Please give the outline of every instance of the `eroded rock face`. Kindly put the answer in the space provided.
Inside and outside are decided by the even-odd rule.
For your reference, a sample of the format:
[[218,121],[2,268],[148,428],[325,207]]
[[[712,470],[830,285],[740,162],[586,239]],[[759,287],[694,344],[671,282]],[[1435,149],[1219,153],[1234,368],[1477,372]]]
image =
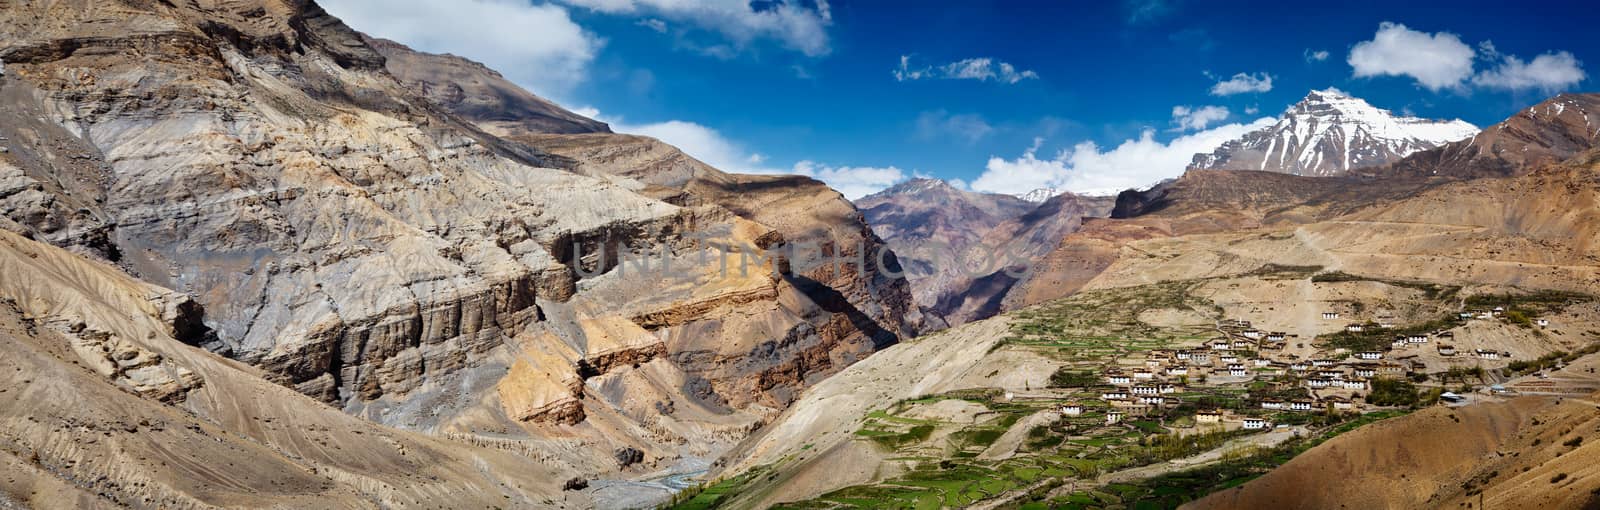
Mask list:
[[[656,459],[671,458],[678,443],[705,454],[738,440],[807,385],[912,332],[906,283],[871,267],[792,268],[787,259],[766,259],[748,273],[730,273],[698,255],[712,244],[736,252],[770,248],[788,240],[814,236],[845,255],[882,249],[853,206],[819,182],[803,178],[734,176],[714,170],[655,140],[605,133],[605,126],[552,105],[461,58],[441,63],[388,42],[377,46],[310,3],[265,0],[208,6],[130,6],[80,1],[19,4],[0,12],[0,57],[8,66],[0,86],[0,132],[11,151],[0,155],[0,205],[6,228],[113,263],[140,279],[192,297],[163,304],[175,338],[258,366],[274,381],[381,423],[470,434],[484,430],[545,442],[534,448],[592,475],[614,468],[600,449],[572,444],[623,444]],[[493,109],[450,81],[477,73],[508,94]],[[615,414],[637,393],[674,403],[670,418]],[[677,268],[672,275],[640,274],[618,253],[659,252]],[[415,77],[395,77],[394,69],[431,69],[447,69],[419,93]],[[109,336],[99,339],[111,361],[138,361]]]

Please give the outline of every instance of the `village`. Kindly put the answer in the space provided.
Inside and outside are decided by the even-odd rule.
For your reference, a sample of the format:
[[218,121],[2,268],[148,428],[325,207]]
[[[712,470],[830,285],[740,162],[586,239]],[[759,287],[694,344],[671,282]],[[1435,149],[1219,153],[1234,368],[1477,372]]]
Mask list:
[[[1419,395],[1414,384],[1428,381],[1433,372],[1422,356],[1453,361],[1455,373],[1477,373],[1481,380],[1486,368],[1498,368],[1514,357],[1513,352],[1481,348],[1459,349],[1454,345],[1455,335],[1448,327],[1425,331],[1399,328],[1388,314],[1379,313],[1371,320],[1352,322],[1338,311],[1322,312],[1323,321],[1346,321],[1342,332],[1358,338],[1390,338],[1389,343],[1361,349],[1305,342],[1300,335],[1281,331],[1261,331],[1243,319],[1229,319],[1217,323],[1218,336],[1190,349],[1150,349],[1142,360],[1118,359],[1101,369],[1097,402],[1069,401],[1059,407],[1064,418],[1083,420],[1098,414],[1106,426],[1132,419],[1160,419],[1163,423],[1186,415],[1180,409],[1190,409],[1195,430],[1260,430],[1307,422],[1302,416],[1321,413],[1332,415],[1361,413],[1421,402],[1462,402],[1467,396],[1440,387],[1428,395]],[[1456,313],[1453,325],[1504,319],[1507,309],[1500,305],[1490,309]],[[1195,406],[1220,401],[1207,397],[1206,389],[1243,388],[1251,398],[1233,400],[1234,406]],[[1545,329],[1552,325],[1548,318],[1531,319],[1532,326]],[[1508,391],[1498,384],[1483,388],[1494,395]]]

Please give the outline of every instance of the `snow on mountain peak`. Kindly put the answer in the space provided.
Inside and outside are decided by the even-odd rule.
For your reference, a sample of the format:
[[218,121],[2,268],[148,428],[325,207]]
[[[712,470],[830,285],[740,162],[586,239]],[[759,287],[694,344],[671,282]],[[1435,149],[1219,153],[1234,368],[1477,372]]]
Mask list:
[[1035,203],[1042,203],[1057,195],[1058,191],[1054,188],[1039,188],[1028,192],[1016,195],[1016,197],[1025,201]]
[[1335,88],[1310,91],[1305,98],[1286,109],[1277,123],[1224,144],[1211,154],[1197,154],[1190,168],[1264,170],[1303,175],[1326,176],[1342,174],[1352,169],[1385,164],[1414,153],[1473,136],[1480,129],[1460,119],[1443,121],[1396,115]]

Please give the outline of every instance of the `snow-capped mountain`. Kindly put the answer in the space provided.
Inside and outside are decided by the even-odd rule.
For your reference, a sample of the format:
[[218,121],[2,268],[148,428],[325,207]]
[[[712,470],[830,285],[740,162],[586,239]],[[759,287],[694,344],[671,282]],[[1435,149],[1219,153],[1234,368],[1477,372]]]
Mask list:
[[1212,153],[1196,155],[1189,167],[1199,169],[1262,170],[1310,176],[1340,175],[1352,169],[1380,165],[1396,161],[1410,154],[1474,136],[1480,129],[1460,119],[1444,121],[1397,115],[1335,89],[1311,91],[1303,100],[1287,109],[1276,124],[1225,143]]
[[1018,198],[1031,203],[1042,203],[1060,193],[1054,188],[1039,188],[1025,193],[1014,195]]

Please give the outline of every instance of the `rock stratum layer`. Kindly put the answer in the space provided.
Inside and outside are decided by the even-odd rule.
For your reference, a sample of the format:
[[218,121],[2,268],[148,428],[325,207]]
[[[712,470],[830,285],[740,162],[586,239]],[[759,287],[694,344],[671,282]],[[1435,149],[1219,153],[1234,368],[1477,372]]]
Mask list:
[[[814,179],[726,175],[652,139],[621,135],[518,88],[492,71],[461,58],[420,53],[356,33],[309,1],[265,1],[175,5],[81,0],[13,3],[0,12],[0,144],[0,207],[7,229],[116,267],[156,289],[170,317],[169,337],[258,367],[233,371],[276,382],[375,422],[508,451],[543,462],[551,479],[601,476],[619,469],[612,452],[630,447],[644,454],[639,470],[684,457],[714,456],[782,409],[806,386],[913,332],[914,314],[907,284],[872,268],[800,265],[782,257],[756,259],[740,272],[741,257],[798,240],[815,240],[846,254],[886,251],[849,202]],[[76,350],[109,354],[83,363],[148,401],[181,403],[208,387],[203,370],[164,365],[172,358],[123,333],[69,324],[64,334]],[[186,492],[195,502],[229,504],[208,494]],[[649,268],[622,253],[651,253]]]

